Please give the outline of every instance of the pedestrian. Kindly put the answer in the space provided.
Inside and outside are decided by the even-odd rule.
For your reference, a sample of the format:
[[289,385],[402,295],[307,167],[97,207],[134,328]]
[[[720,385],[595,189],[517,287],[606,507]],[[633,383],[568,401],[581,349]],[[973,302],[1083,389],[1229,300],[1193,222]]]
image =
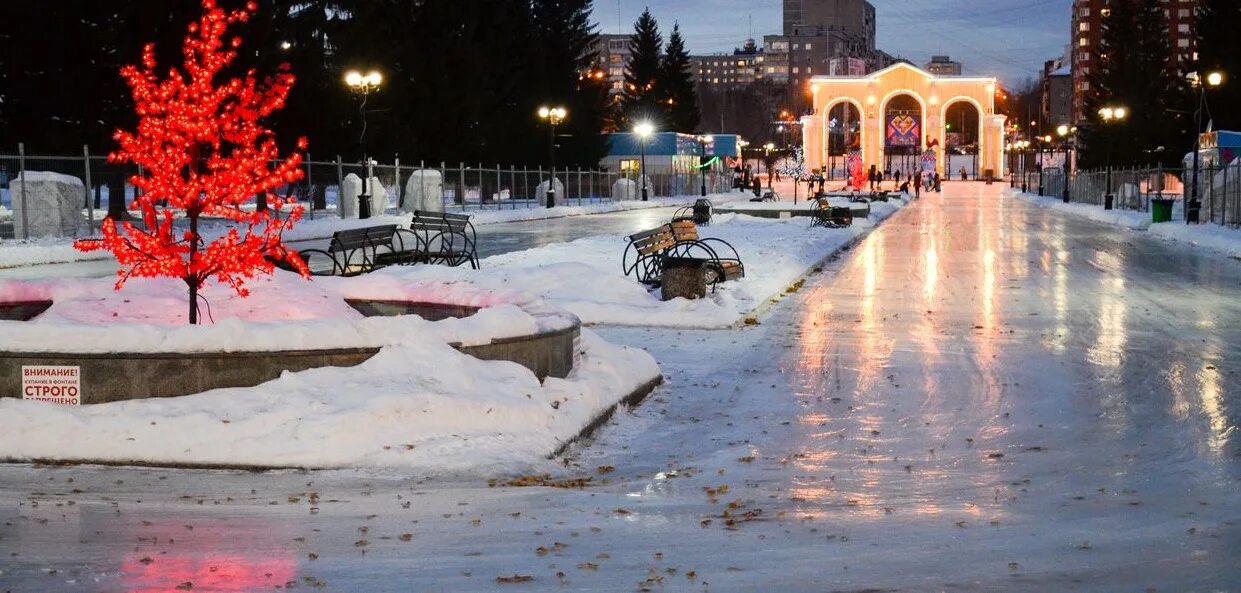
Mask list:
[[967,179],[967,173],[966,169],[963,165],[960,169],[960,176],[962,181],[966,181]]
[[893,178],[894,186],[894,190],[900,183],[902,178],[901,176],[901,172],[898,168],[894,173]]
[[820,169],[817,175],[818,189],[818,193],[820,194],[824,193],[826,178],[824,171],[824,169]]
[[934,185],[934,191],[938,193],[942,191],[941,182],[941,178],[940,174],[937,170],[934,175],[933,181]]
[[879,174],[876,165],[872,164],[869,169],[868,174],[868,179],[872,192],[875,188],[875,185]]
[[914,176],[914,180],[915,198],[920,198],[920,191],[922,187],[923,182],[923,178],[921,174],[919,174]]

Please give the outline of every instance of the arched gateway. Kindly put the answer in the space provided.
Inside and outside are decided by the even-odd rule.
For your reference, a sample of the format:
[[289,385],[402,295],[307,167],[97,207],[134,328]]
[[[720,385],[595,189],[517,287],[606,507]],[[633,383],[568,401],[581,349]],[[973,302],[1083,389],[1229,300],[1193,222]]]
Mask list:
[[[996,79],[934,75],[906,63],[900,63],[863,77],[817,76],[810,81],[814,113],[802,118],[804,154],[808,167],[819,168],[832,161],[831,156],[841,154],[841,147],[833,145],[843,140],[840,130],[843,112],[849,111],[855,119],[860,108],[860,129],[848,135],[850,141],[859,144],[866,167],[908,169],[908,158],[931,148],[936,151],[941,174],[956,179],[963,166],[971,179],[991,170],[997,177],[1004,174],[1003,146],[1006,117],[995,113]],[[906,166],[894,167],[898,161]]]

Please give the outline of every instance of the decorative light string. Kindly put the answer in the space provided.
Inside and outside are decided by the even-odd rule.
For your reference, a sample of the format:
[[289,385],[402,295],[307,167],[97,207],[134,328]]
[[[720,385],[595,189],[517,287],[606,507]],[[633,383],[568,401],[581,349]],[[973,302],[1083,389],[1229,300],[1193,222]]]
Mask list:
[[[249,295],[245,282],[260,273],[271,274],[277,261],[285,261],[306,278],[310,274],[302,258],[283,244],[281,235],[300,219],[304,210],[290,195],[280,196],[274,190],[301,180],[306,138],[299,138],[296,150],[281,159],[274,132],[261,124],[262,120],[283,107],[295,79],[286,63],[260,83],[255,71],[217,83],[215,78],[236,59],[240,37],[225,38],[229,26],[247,21],[258,7],[251,1],[242,10],[224,11],[213,0],[202,0],[203,14],[198,22],[190,24],[182,47],[183,63],[159,79],[154,44],[144,46],[140,65],[122,67],[121,75],[130,87],[139,119],[136,131],[119,130],[113,135],[120,147],[108,156],[110,163],[136,163],[142,172],[128,181],[139,190],[130,208],[141,211],[141,225],[105,218],[101,229],[103,238],[76,241],[75,248],[84,251],[110,250],[123,267],[118,273],[117,290],[131,277],[179,277],[194,289],[201,288],[210,278],[230,286],[242,297]],[[207,244],[196,229],[199,216],[222,218],[234,224],[225,234]],[[264,211],[242,209],[242,204],[256,196],[265,196],[269,208]],[[175,215],[180,209],[191,222],[189,231],[174,230]],[[289,208],[287,218],[279,218],[280,211]]]

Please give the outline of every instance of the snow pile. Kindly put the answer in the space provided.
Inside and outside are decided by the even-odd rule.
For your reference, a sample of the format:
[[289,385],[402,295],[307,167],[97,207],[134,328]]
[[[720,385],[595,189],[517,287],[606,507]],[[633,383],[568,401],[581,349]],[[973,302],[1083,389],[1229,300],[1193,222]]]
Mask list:
[[1042,208],[1056,210],[1098,222],[1120,226],[1136,230],[1145,230],[1151,226],[1152,216],[1147,213],[1115,209],[1108,211],[1097,205],[1077,203],[1064,203],[1061,199],[1042,196],[1022,192],[1018,189],[1010,188],[1005,188],[1002,195],[1006,197],[1015,197]]
[[843,229],[811,228],[809,218],[776,220],[729,214],[716,215],[711,225],[700,229],[701,236],[720,238],[735,246],[746,268],[746,278],[722,284],[705,299],[661,301],[658,290],[651,290],[623,274],[622,258],[626,243],[624,236],[605,235],[487,258],[481,262],[483,273],[461,268],[419,266],[392,271],[411,281],[467,282],[486,290],[511,290],[529,294],[576,315],[586,324],[704,328],[726,328],[741,322],[748,313],[784,289],[832,253],[868,232],[877,223],[907,203],[898,201],[873,203],[871,219],[856,219],[854,227]]
[[1147,229],[1152,234],[1168,239],[1206,248],[1231,256],[1241,258],[1241,230],[1209,223],[1192,225],[1177,221],[1167,223],[1153,224]]
[[0,204],[0,220],[4,220],[11,219],[12,215],[12,211],[10,210],[2,204]]
[[121,402],[74,408],[13,399],[0,399],[0,456],[13,460],[57,459],[139,463],[321,468],[368,467],[413,469],[429,472],[476,470],[513,471],[538,464],[605,410],[660,374],[654,360],[643,351],[611,345],[587,330],[582,334],[580,361],[567,379],[547,378],[542,385],[528,369],[512,363],[483,361],[460,353],[428,334],[385,349],[364,364],[348,368],[324,368],[292,373],[254,388],[217,390],[193,396]]
[[[376,356],[356,367],[316,369],[289,374],[253,388],[222,389],[185,397],[129,401],[73,408],[0,397],[0,458],[16,460],[53,459],[102,462],[320,468],[389,467],[432,472],[504,468],[538,464],[607,409],[660,376],[657,364],[646,352],[609,344],[584,330],[571,376],[540,381],[530,370],[512,362],[478,360],[449,346],[485,344],[497,339],[571,327],[577,319],[509,290],[490,291],[465,282],[409,282],[409,268],[393,268],[357,278],[323,278],[307,281],[287,272],[252,282],[253,296],[242,300],[225,287],[211,286],[205,290],[216,323],[195,327],[184,325],[186,293],[180,281],[164,279],[133,279],[118,293],[107,279],[0,283],[0,301],[55,300],[51,308],[32,322],[0,321],[0,350],[94,352],[280,351],[292,344],[318,348],[382,347]],[[473,316],[432,322],[413,315],[366,318],[346,304],[344,299],[404,300],[484,307]]]
[[0,269],[45,264],[108,259],[112,255],[107,252],[86,253],[75,250],[70,239],[43,238],[26,240],[0,240]]
[[[0,321],[0,349],[33,352],[188,352],[281,351],[296,343],[325,348],[359,348],[397,346],[431,337],[445,343],[480,344],[504,338],[571,327],[575,319],[510,291],[484,291],[465,282],[447,286],[434,282],[413,283],[398,279],[395,268],[356,278],[320,278],[310,282],[285,271],[250,281],[251,297],[242,299],[226,286],[210,285],[203,290],[206,305],[200,311],[209,322],[199,327],[187,326],[187,293],[183,283],[173,279],[130,279],[123,291],[115,291],[110,279],[39,281],[0,281],[0,302],[53,300],[52,307],[30,322]],[[475,316],[432,323],[413,315],[367,318],[347,304],[346,299],[426,302],[483,307]]]

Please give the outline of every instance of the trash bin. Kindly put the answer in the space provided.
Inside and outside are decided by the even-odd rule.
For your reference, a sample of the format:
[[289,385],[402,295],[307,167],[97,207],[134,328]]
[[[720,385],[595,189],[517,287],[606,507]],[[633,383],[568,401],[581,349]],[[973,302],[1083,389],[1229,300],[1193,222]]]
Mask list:
[[706,225],[710,223],[712,215],[712,204],[709,200],[701,198],[695,201],[692,210],[692,218],[695,224],[700,225]]
[[1170,199],[1152,199],[1151,204],[1152,222],[1157,223],[1170,222],[1172,219],[1172,211],[1174,200]]

